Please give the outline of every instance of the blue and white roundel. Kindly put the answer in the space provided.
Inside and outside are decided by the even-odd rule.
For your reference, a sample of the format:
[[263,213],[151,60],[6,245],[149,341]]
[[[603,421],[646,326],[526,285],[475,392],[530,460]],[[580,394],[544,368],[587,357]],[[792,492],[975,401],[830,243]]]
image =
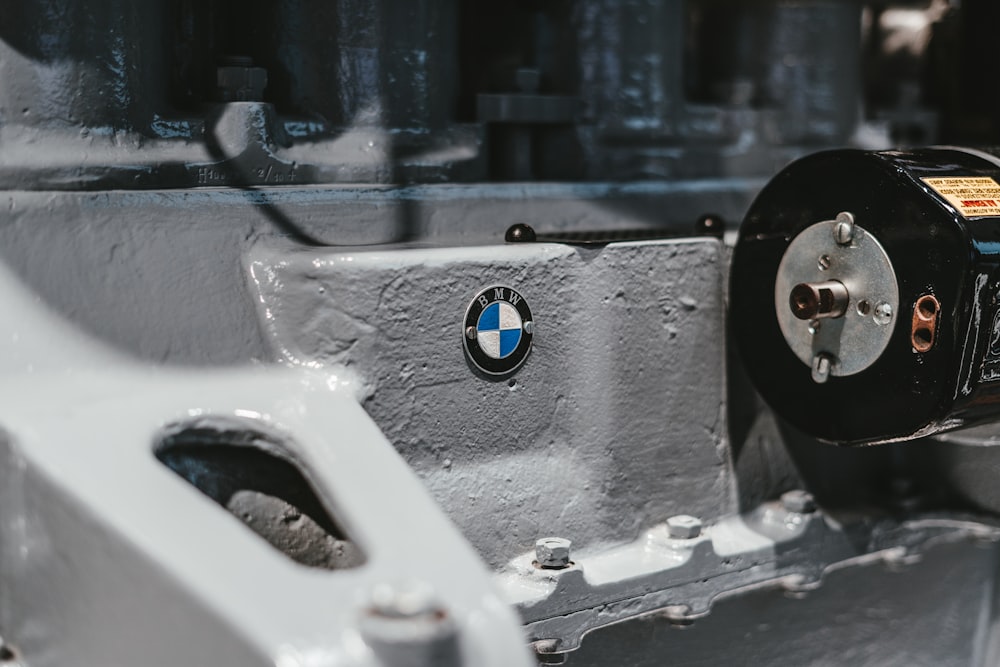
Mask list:
[[513,372],[519,368],[531,351],[535,325],[531,311],[523,295],[514,289],[504,285],[493,285],[479,291],[469,304],[463,324],[462,337],[468,361],[479,371],[487,375],[502,376]]
[[506,301],[495,301],[486,307],[479,317],[477,325],[477,341],[480,347],[487,356],[494,359],[503,359],[509,356],[518,348],[522,335],[522,319],[516,308]]

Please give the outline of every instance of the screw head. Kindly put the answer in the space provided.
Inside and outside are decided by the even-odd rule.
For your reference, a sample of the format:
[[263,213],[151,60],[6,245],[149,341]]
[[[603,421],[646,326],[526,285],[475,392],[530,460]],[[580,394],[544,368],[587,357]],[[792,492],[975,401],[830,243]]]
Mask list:
[[470,326],[465,329],[465,334],[467,338],[471,340],[475,340],[477,336],[477,332],[476,327]]
[[812,380],[818,384],[822,384],[828,381],[832,368],[832,357],[826,353],[819,353],[813,359],[811,374]]
[[815,500],[812,494],[803,490],[793,490],[781,494],[781,504],[786,511],[803,514],[811,513],[816,510],[816,505]]
[[892,307],[889,303],[881,302],[875,306],[873,318],[877,325],[886,325],[891,321],[893,313]]
[[839,245],[848,245],[852,242],[855,232],[855,226],[853,214],[847,212],[843,212],[837,215],[833,233],[835,241]]
[[701,520],[695,517],[688,515],[677,515],[667,519],[668,532],[670,537],[676,539],[692,539],[697,537],[701,534],[702,526]]
[[551,537],[537,539],[535,549],[536,557],[536,561],[539,567],[547,569],[561,569],[570,566],[570,553],[571,541],[565,538]]
[[533,334],[533,330],[534,328],[532,320],[528,320],[523,323],[523,329],[525,333],[529,334]]

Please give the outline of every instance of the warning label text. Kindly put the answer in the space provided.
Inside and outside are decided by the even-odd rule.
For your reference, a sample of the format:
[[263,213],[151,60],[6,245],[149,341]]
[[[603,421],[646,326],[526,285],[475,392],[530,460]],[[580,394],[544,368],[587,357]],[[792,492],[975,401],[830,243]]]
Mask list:
[[967,218],[989,216],[1000,216],[1000,185],[992,177],[946,177],[942,178],[926,178],[920,179],[950,204],[958,213]]

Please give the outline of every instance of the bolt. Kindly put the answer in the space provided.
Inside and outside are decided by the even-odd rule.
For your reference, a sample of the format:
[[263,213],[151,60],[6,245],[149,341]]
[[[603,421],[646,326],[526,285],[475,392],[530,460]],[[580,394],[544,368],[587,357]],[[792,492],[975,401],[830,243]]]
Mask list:
[[855,230],[854,216],[848,212],[842,212],[837,216],[833,234],[835,240],[838,245],[849,245],[854,238]]
[[891,305],[885,302],[880,302],[875,306],[874,313],[874,321],[880,325],[886,325],[892,320],[893,310]]
[[422,584],[411,582],[399,585],[381,584],[375,587],[371,595],[371,610],[373,614],[388,618],[411,618],[434,613],[436,609],[436,603],[430,589]]
[[477,338],[477,332],[476,327],[470,326],[465,329],[465,335],[468,339],[473,340]]
[[692,539],[697,537],[701,534],[702,526],[701,520],[695,517],[687,515],[677,515],[667,519],[668,533],[671,538],[680,539]]
[[252,59],[243,57],[231,57],[225,59],[217,69],[217,97],[219,102],[263,101],[263,92],[267,85],[267,70],[260,67],[252,67]]
[[721,239],[724,236],[726,224],[725,220],[721,216],[714,214],[706,214],[699,217],[695,224],[695,234],[702,236],[710,236]]
[[816,509],[816,505],[815,500],[812,494],[803,490],[793,490],[781,494],[781,502],[784,509],[789,512],[804,514],[813,513]]
[[541,74],[539,70],[534,68],[518,68],[515,73],[515,82],[518,89],[521,93],[534,93],[538,92],[541,82]]
[[536,239],[536,234],[532,227],[523,223],[518,223],[509,227],[505,234],[505,241],[513,243],[518,242],[534,242]]
[[689,605],[679,604],[681,605],[671,605],[667,606],[661,611],[661,615],[672,625],[676,627],[687,627],[694,623],[694,619],[691,616],[692,610]]
[[552,537],[537,539],[535,549],[536,557],[536,561],[539,567],[546,569],[562,569],[570,566],[570,553],[571,541],[564,538]]
[[823,384],[829,379],[832,363],[832,357],[826,353],[819,353],[813,359],[812,370],[811,374],[812,380],[818,384]]
[[565,652],[558,652],[562,642],[558,639],[546,639],[544,640],[538,640],[532,643],[532,647],[540,664],[565,664],[567,659]]
[[457,633],[455,624],[428,587],[422,584],[411,582],[397,585],[383,584],[376,587],[372,592],[369,605],[360,619],[360,630],[365,641],[380,657],[383,663],[411,667],[430,665],[448,665],[457,664]]

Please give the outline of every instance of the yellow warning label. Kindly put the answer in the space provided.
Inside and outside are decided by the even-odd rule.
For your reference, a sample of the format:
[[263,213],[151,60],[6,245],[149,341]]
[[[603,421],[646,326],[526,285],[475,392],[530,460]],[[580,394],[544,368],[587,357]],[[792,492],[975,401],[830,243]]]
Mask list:
[[964,217],[1000,216],[1000,185],[991,177],[943,177],[941,178],[922,178],[921,180],[929,186],[942,197]]

